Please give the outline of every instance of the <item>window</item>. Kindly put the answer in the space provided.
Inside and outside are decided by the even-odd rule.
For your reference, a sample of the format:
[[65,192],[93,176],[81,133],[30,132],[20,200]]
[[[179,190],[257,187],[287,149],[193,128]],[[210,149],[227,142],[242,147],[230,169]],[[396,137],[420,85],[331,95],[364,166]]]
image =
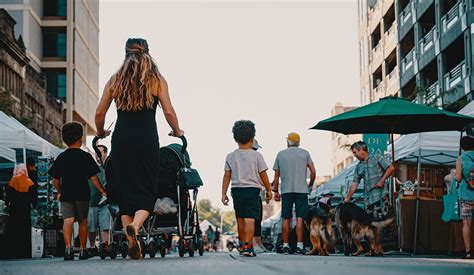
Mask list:
[[43,32],[43,57],[57,57],[63,59],[67,58],[66,57],[67,45],[66,30],[64,29],[44,29]]
[[44,0],[44,16],[47,17],[66,17],[67,15],[67,0]]
[[65,102],[66,100],[67,83],[66,72],[63,70],[47,70],[45,71],[46,75],[46,82],[47,80],[46,88],[48,93],[54,97],[61,100]]

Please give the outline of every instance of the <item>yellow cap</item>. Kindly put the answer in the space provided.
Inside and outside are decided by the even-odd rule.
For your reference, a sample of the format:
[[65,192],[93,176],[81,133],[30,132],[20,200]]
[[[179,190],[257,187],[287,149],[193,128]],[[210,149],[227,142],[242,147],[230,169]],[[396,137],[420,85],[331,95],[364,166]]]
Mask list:
[[300,141],[300,135],[297,133],[296,133],[293,132],[288,134],[287,140],[294,143],[299,143]]

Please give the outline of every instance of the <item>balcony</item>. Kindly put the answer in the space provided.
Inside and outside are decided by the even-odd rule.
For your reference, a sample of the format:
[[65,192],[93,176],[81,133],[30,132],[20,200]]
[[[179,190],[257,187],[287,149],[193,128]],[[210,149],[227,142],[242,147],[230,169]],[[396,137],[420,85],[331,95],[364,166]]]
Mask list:
[[398,66],[394,68],[391,73],[386,76],[387,90],[388,93],[390,91],[396,87],[395,89],[398,90],[399,79],[398,78]]
[[396,47],[397,41],[397,27],[395,21],[390,28],[385,32],[385,51],[389,53],[393,50],[392,49]]
[[426,104],[440,108],[442,107],[442,100],[440,96],[439,98],[440,92],[439,85],[438,81],[437,81],[427,88],[427,91],[425,96],[425,100]]
[[465,61],[463,61],[455,67],[449,72],[444,76],[445,84],[445,91],[448,91],[452,89],[457,85],[461,83],[462,84],[463,79],[467,76],[466,70],[466,66]]
[[[410,1],[408,4],[400,14],[400,26],[403,27],[403,26],[412,22],[413,22],[413,18],[412,20],[413,14],[412,10],[413,2],[414,1]],[[412,21],[409,21],[410,20]]]
[[406,72],[411,68],[414,66],[415,58],[415,48],[414,48],[401,60],[401,64],[402,74]]
[[372,56],[371,60],[372,72],[381,65],[383,60],[382,49],[382,41],[378,41],[380,42],[372,49]]
[[430,49],[434,47],[434,44],[437,36],[435,27],[433,27],[420,41],[420,54],[422,55]]
[[369,25],[371,30],[374,30],[380,22],[381,21],[382,13],[382,6],[380,2],[382,1],[378,0],[372,8],[370,8],[369,13]]
[[448,31],[451,28],[459,21],[460,21],[461,17],[464,12],[462,3],[458,3],[460,4],[457,4],[450,10],[441,18],[442,26],[442,32],[444,33]]
[[383,81],[381,81],[374,89],[374,94],[379,97],[383,97],[384,96],[383,93]]

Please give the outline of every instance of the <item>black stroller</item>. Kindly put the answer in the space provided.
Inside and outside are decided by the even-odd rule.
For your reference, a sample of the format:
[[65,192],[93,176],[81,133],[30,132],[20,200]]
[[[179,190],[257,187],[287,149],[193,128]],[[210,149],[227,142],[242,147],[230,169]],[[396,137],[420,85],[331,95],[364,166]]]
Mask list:
[[191,164],[189,156],[186,150],[187,146],[187,141],[185,137],[181,137],[183,145],[177,144],[173,144],[160,148],[160,158],[159,179],[157,189],[157,199],[170,198],[176,205],[177,211],[174,213],[160,214],[156,213],[150,216],[143,229],[145,235],[142,238],[142,254],[148,252],[151,257],[154,257],[155,249],[158,248],[162,257],[165,256],[166,249],[171,243],[172,234],[176,234],[179,236],[178,247],[178,251],[181,258],[187,251],[191,258],[197,250],[202,257],[204,250],[204,246],[201,233],[199,227],[199,221],[197,207],[197,202],[198,188],[203,184],[196,170],[191,168]]

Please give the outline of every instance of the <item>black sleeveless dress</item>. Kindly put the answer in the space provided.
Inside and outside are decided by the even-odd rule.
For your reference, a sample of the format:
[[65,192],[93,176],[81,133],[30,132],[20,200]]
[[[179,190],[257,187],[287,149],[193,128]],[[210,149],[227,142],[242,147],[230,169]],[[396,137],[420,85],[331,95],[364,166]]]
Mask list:
[[155,116],[158,103],[158,98],[154,97],[153,109],[143,109],[139,111],[117,111],[118,116],[111,142],[112,148],[111,153],[114,184],[116,184],[117,199],[121,215],[128,215],[133,216],[137,210],[146,210],[152,214],[156,198],[159,164],[159,140]]

